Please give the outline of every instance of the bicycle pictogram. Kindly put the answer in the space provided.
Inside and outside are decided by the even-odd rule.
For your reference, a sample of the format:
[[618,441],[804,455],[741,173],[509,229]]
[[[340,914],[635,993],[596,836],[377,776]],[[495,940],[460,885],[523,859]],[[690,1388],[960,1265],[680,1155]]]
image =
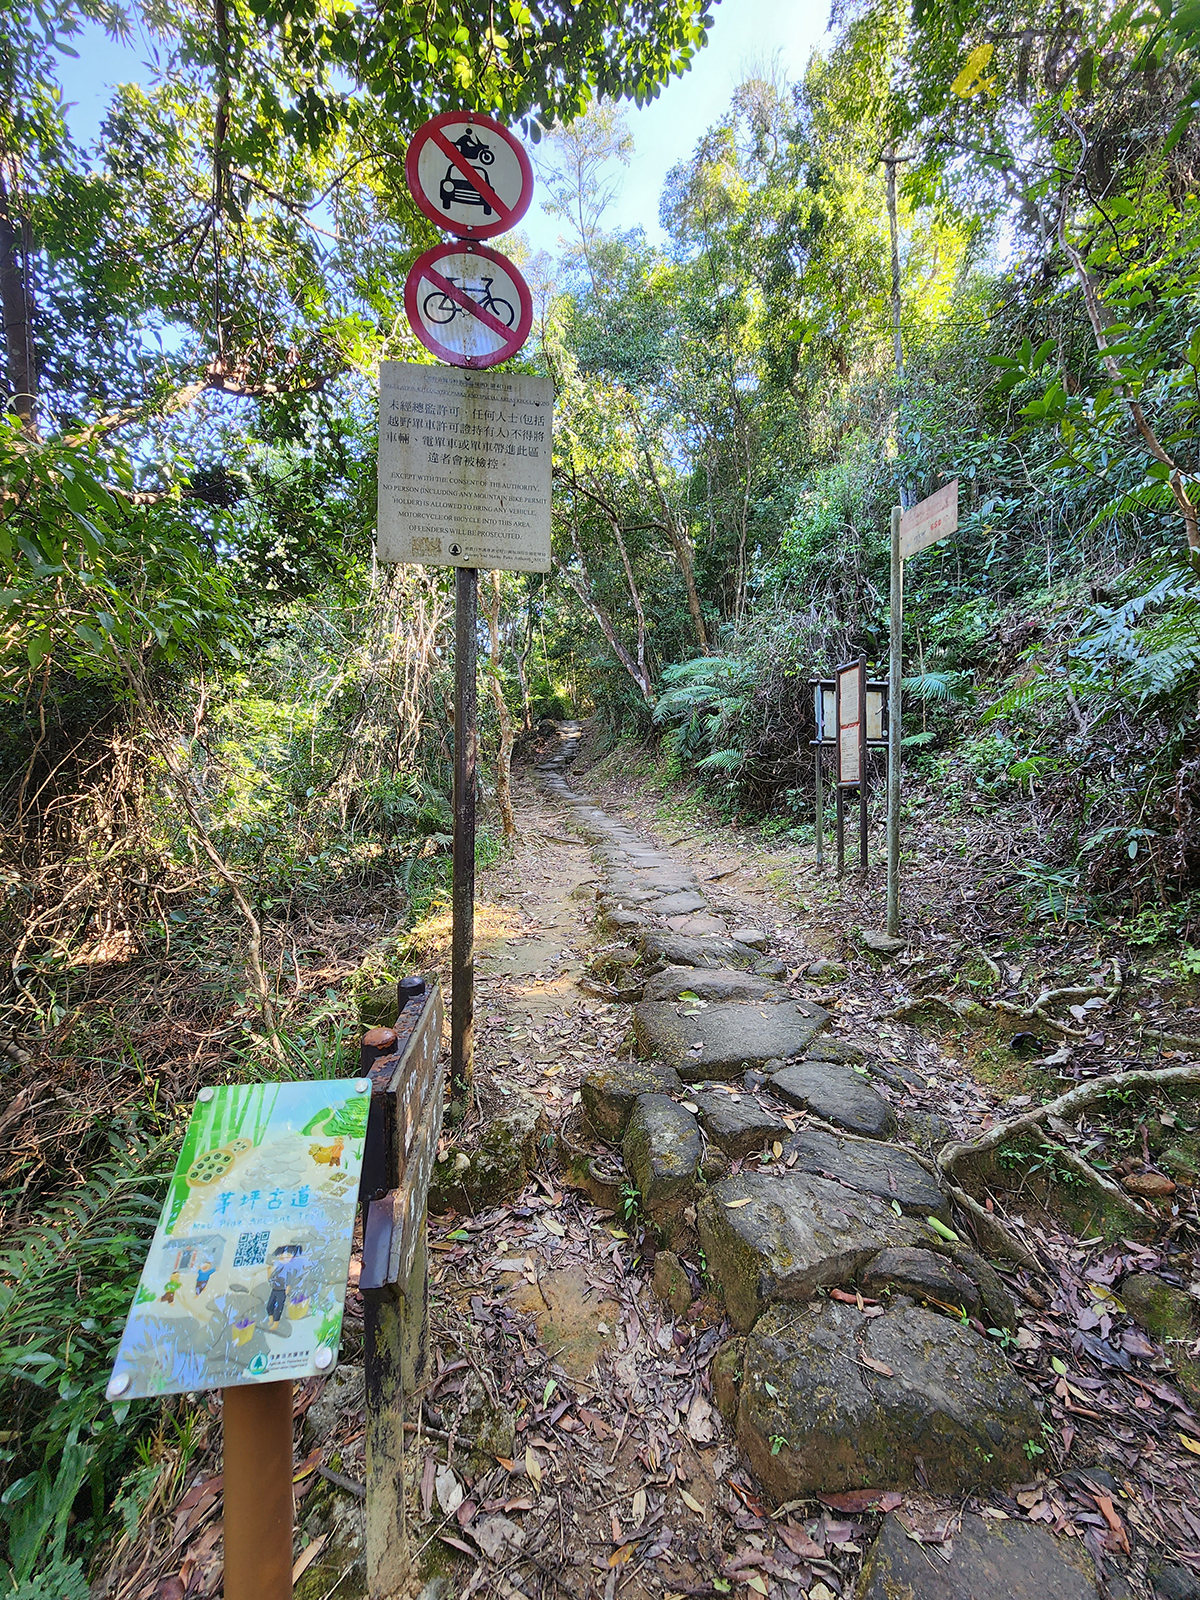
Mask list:
[[[516,311],[510,302],[491,293],[494,277],[484,278],[481,283],[472,284],[448,276],[447,282],[468,296],[484,310],[492,314],[508,328],[512,328],[516,320]],[[470,313],[443,290],[435,290],[425,298],[422,308],[425,317],[431,324],[444,325],[451,323],[460,312]]]

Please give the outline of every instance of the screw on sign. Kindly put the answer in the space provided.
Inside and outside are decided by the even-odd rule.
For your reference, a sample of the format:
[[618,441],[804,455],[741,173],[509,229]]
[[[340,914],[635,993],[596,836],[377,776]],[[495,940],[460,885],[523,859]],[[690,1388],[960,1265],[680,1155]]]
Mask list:
[[515,354],[524,344],[532,323],[532,299],[527,285],[516,267],[498,252],[480,245],[449,243],[423,253],[412,267],[405,286],[405,305],[409,322],[426,348],[441,360],[452,365],[477,369],[491,367]]
[[419,208],[437,226],[461,238],[486,239],[511,229],[527,210],[533,192],[533,174],[527,154],[511,133],[491,118],[477,113],[446,112],[426,122],[414,135],[405,160],[406,179]]

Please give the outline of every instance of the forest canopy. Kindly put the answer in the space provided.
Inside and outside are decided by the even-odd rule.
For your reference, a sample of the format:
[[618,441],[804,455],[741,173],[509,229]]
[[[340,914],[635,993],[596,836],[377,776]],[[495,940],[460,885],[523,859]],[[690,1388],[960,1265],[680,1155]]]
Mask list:
[[[811,678],[862,652],[877,670],[886,658],[889,514],[957,478],[960,528],[906,571],[904,753],[914,795],[968,792],[1028,842],[1021,913],[1188,943],[1200,909],[1200,452],[1200,22],[1195,5],[1049,6],[933,0],[838,5],[828,42],[799,78],[753,73],[665,184],[657,229],[610,226],[611,189],[634,154],[624,111],[687,70],[713,22],[704,0],[472,5],[236,0],[123,8],[106,0],[21,0],[0,14],[0,278],[4,331],[0,460],[0,856],[6,1062],[44,1061],[105,1115],[61,1124],[6,1157],[0,1203],[9,1228],[70,1215],[83,1257],[39,1256],[40,1282],[85,1285],[46,1313],[15,1255],[0,1270],[0,1373],[17,1393],[21,1438],[3,1451],[13,1579],[79,1596],[115,1498],[133,1527],[149,1489],[97,1383],[150,1208],[130,1202],[110,1229],[105,1208],[156,1172],[199,1071],[324,1070],[353,1031],[351,983],[398,975],[405,929],[446,894],[452,748],[449,573],[375,561],[375,373],[380,360],[428,360],[403,318],[404,275],[435,234],[404,190],[402,152],[416,124],[447,106],[485,109],[526,133],[562,240],[554,259],[507,240],[535,286],[535,332],[515,366],[552,377],[556,393],[552,573],[483,578],[484,856],[518,830],[507,787],[512,748],[544,719],[587,715],[607,739],[648,743],[672,780],[697,783],[718,812],[812,841]],[[94,142],[76,142],[57,75],[85,24],[124,38],[137,23],[155,43],[157,70],[115,90]],[[366,903],[390,958],[369,972],[311,942],[314,913],[356,913]],[[171,995],[168,1024],[146,1019],[146,993]],[[173,1085],[146,1110],[149,1079]]]

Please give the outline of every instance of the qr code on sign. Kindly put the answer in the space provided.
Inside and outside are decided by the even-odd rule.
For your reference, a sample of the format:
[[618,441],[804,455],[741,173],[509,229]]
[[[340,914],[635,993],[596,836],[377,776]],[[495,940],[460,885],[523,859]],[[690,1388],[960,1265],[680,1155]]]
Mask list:
[[440,556],[442,552],[441,538],[413,536],[412,541],[412,556],[417,557],[423,557]]
[[240,1234],[237,1243],[233,1264],[234,1268],[256,1266],[265,1264],[270,1234],[269,1230],[260,1232],[244,1232]]

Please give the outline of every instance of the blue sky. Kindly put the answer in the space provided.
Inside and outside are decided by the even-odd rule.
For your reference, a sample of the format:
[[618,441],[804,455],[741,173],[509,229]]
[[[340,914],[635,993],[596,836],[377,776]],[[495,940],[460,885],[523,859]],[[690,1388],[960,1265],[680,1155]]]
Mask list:
[[[619,192],[605,220],[607,226],[625,229],[642,226],[652,240],[661,241],[658,217],[659,198],[668,170],[691,152],[707,128],[725,111],[735,86],[749,73],[774,62],[793,79],[801,74],[812,51],[825,36],[829,0],[723,0],[716,7],[710,42],[686,76],[672,82],[652,105],[642,109],[628,107],[629,124],[636,146],[631,166],[618,172]],[[139,31],[128,46],[116,45],[98,29],[90,26],[76,41],[79,58],[62,57],[61,72],[65,100],[75,103],[69,118],[77,138],[87,143],[96,135],[113,84],[130,81],[151,82],[153,46]],[[543,214],[536,200],[521,227],[533,249],[556,250],[559,226]]]

